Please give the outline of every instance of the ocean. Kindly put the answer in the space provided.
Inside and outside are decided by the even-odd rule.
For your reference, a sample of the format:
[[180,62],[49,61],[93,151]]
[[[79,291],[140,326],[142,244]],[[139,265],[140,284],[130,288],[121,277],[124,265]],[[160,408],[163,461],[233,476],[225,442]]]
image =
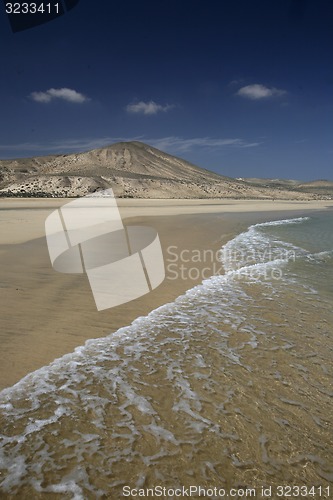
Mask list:
[[163,498],[176,498],[175,488],[219,488],[210,492],[209,498],[220,498],[233,488],[239,492],[233,498],[244,498],[247,489],[253,488],[260,499],[264,488],[273,488],[270,498],[288,497],[287,491],[277,488],[302,487],[306,498],[329,498],[333,496],[333,384],[333,212],[328,210],[302,217],[252,225],[221,248],[220,257],[225,273],[210,277],[170,303],[164,305],[105,338],[91,340],[74,352],[27,376],[15,385],[1,392],[0,497],[26,499],[87,499],[132,497],[148,488],[165,487]]

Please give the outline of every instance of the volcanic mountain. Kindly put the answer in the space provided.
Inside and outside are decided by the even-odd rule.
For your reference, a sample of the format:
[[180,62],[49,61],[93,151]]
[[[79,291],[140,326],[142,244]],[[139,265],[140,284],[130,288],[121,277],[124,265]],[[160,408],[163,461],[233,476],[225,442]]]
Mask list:
[[315,199],[321,196],[314,190],[299,189],[296,181],[289,184],[283,181],[274,183],[257,179],[236,179],[224,176],[196,166],[184,160],[168,154],[141,142],[119,142],[106,147],[81,153],[48,156],[10,160],[0,160],[0,196],[43,197],[76,197],[112,187],[117,197],[146,198],[234,198],[261,199]]

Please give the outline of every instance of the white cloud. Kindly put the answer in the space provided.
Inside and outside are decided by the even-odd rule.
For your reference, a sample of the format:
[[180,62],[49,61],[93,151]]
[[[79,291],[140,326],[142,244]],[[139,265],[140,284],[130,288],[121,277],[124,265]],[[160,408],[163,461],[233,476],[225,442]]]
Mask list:
[[158,104],[153,101],[146,102],[142,101],[139,101],[141,102],[130,104],[129,103],[126,107],[127,112],[132,113],[139,113],[147,115],[153,115],[158,113],[159,112],[166,112],[175,107],[173,106],[175,105],[162,105]]
[[254,84],[248,85],[243,87],[238,90],[236,94],[243,97],[254,100],[264,99],[269,98],[281,96],[287,93],[285,90],[278,89],[273,87],[269,88],[261,84]]
[[62,88],[58,89],[52,88],[44,92],[33,92],[29,95],[34,101],[43,103],[47,103],[55,99],[61,99],[69,102],[76,103],[82,103],[87,101],[90,99],[75,90],[67,88]]

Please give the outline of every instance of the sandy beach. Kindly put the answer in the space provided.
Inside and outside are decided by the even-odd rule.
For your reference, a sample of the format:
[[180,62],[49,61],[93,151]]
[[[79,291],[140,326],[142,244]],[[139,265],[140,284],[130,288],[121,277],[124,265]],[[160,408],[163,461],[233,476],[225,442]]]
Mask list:
[[[118,204],[124,224],[148,225],[156,228],[159,234],[164,254],[166,267],[166,279],[157,289],[145,296],[115,308],[100,312],[96,309],[87,279],[84,275],[66,275],[55,272],[50,265],[44,232],[44,223],[47,216],[55,209],[70,201],[63,199],[0,199],[0,265],[1,321],[0,388],[11,386],[29,373],[72,351],[88,339],[103,337],[130,323],[135,319],[172,300],[213,273],[216,262],[195,262],[196,271],[189,275],[192,251],[212,250],[216,253],[224,243],[253,223],[298,216],[333,206],[333,201],[300,202],[270,201],[196,200],[151,200],[119,199]],[[171,261],[170,249],[179,256],[184,249],[185,274],[180,275],[179,262],[170,267]],[[205,276],[199,271],[205,268]]]

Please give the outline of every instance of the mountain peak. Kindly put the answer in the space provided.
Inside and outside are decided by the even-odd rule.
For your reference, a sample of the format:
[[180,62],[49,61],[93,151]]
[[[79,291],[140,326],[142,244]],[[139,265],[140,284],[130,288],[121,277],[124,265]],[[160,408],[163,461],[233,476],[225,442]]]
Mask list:
[[276,189],[271,186],[226,177],[196,166],[185,160],[171,155],[139,141],[113,143],[105,147],[81,153],[10,160],[0,160],[0,196],[65,197],[81,196],[111,187],[117,197],[148,198],[213,198],[298,199],[315,198],[315,194],[308,194],[291,189],[284,185]]

